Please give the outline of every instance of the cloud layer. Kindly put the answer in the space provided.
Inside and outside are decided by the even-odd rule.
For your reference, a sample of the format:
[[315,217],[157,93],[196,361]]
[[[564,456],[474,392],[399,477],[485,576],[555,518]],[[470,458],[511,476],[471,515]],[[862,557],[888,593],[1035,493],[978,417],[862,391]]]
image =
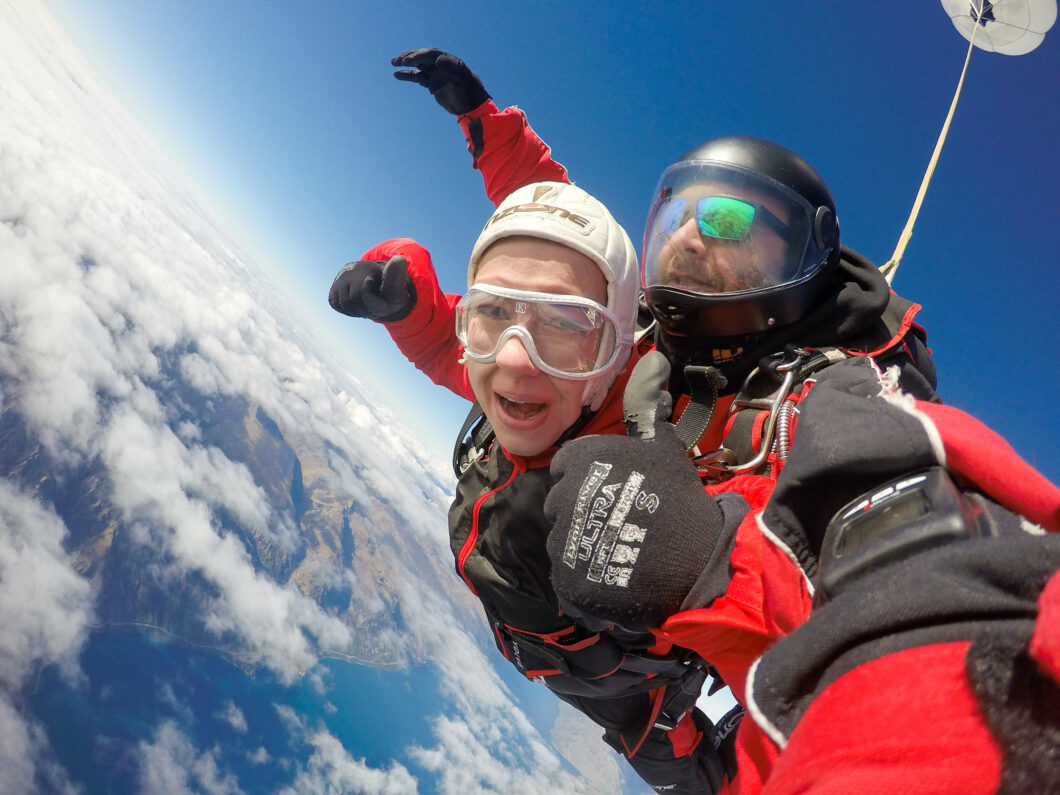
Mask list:
[[[199,582],[205,601],[199,631],[249,650],[282,681],[290,681],[312,667],[322,650],[351,655],[358,645],[344,612],[315,602],[313,591],[348,593],[368,617],[396,598],[403,630],[386,629],[375,640],[397,659],[425,659],[440,668],[447,705],[431,720],[438,747],[413,749],[415,761],[438,776],[443,793],[584,791],[514,703],[492,665],[474,605],[452,577],[444,525],[452,475],[314,342],[252,265],[201,212],[92,73],[38,1],[0,4],[0,330],[0,427],[9,450],[30,450],[0,481],[0,774],[6,792],[61,791],[72,785],[53,759],[41,726],[19,711],[24,692],[40,665],[55,664],[76,680],[78,653],[95,619],[99,583],[114,572],[80,571],[70,548],[119,536],[144,562],[139,574],[178,589]],[[202,419],[232,405],[252,408],[229,417],[250,437],[274,427],[297,453],[301,479],[344,505],[382,512],[395,531],[386,565],[387,591],[352,573],[339,553],[306,537],[291,512],[277,510],[277,497],[244,462],[224,452]],[[402,764],[372,770],[324,729],[287,709],[291,729],[302,733],[312,752],[296,766],[291,792],[415,793],[416,780]],[[178,724],[165,720],[138,749],[143,791],[239,793],[240,788],[215,748],[197,749]],[[96,536],[63,521],[76,510],[97,523]],[[274,573],[311,548],[290,582]],[[246,718],[230,704],[225,720],[246,729]],[[67,492],[79,495],[76,507],[51,502]],[[331,506],[312,504],[325,517]]]

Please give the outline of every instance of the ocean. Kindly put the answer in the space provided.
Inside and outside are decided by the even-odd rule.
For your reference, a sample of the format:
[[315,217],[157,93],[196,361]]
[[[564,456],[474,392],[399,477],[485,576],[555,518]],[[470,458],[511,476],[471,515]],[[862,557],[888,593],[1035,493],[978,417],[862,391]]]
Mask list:
[[162,743],[164,725],[187,737],[184,757],[193,760],[209,754],[237,788],[249,793],[274,792],[290,784],[315,750],[306,737],[324,727],[355,758],[374,768],[388,768],[396,760],[418,779],[421,793],[432,791],[432,773],[418,767],[405,751],[411,746],[434,747],[428,717],[441,711],[436,670],[429,666],[387,670],[327,658],[288,686],[263,668],[248,672],[220,654],[161,639],[145,632],[105,631],[91,635],[80,660],[85,679],[71,684],[52,665],[43,669],[27,706],[42,724],[60,763],[87,794],[141,792],[144,748]]

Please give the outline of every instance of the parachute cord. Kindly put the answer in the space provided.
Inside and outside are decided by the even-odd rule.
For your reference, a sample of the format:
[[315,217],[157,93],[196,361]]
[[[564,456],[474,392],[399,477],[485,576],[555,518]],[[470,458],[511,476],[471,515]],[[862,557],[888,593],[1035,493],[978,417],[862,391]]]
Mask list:
[[888,284],[892,283],[900,261],[906,247],[912,235],[913,228],[950,126],[960,94],[974,45],[975,35],[979,26],[978,21],[974,26],[965,61],[950,108],[922,182],[910,215],[902,232],[895,250],[890,260],[879,268]]

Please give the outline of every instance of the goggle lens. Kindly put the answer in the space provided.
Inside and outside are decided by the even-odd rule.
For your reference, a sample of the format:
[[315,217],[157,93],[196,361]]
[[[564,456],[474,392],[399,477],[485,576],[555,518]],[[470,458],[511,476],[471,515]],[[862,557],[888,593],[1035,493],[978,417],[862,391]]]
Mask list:
[[518,336],[535,365],[543,371],[563,378],[585,378],[596,374],[609,366],[617,354],[618,334],[616,324],[606,309],[590,299],[500,288],[489,285],[475,285],[459,302],[456,309],[457,335],[471,359],[491,362],[511,336]]

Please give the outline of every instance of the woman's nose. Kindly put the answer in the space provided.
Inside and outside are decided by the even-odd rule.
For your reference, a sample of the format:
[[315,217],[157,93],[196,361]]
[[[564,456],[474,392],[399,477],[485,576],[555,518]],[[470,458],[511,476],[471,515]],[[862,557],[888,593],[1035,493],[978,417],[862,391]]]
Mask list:
[[528,374],[537,374],[538,369],[532,360],[522,340],[517,336],[511,336],[503,343],[501,348],[497,353],[495,361],[496,365],[508,370]]

